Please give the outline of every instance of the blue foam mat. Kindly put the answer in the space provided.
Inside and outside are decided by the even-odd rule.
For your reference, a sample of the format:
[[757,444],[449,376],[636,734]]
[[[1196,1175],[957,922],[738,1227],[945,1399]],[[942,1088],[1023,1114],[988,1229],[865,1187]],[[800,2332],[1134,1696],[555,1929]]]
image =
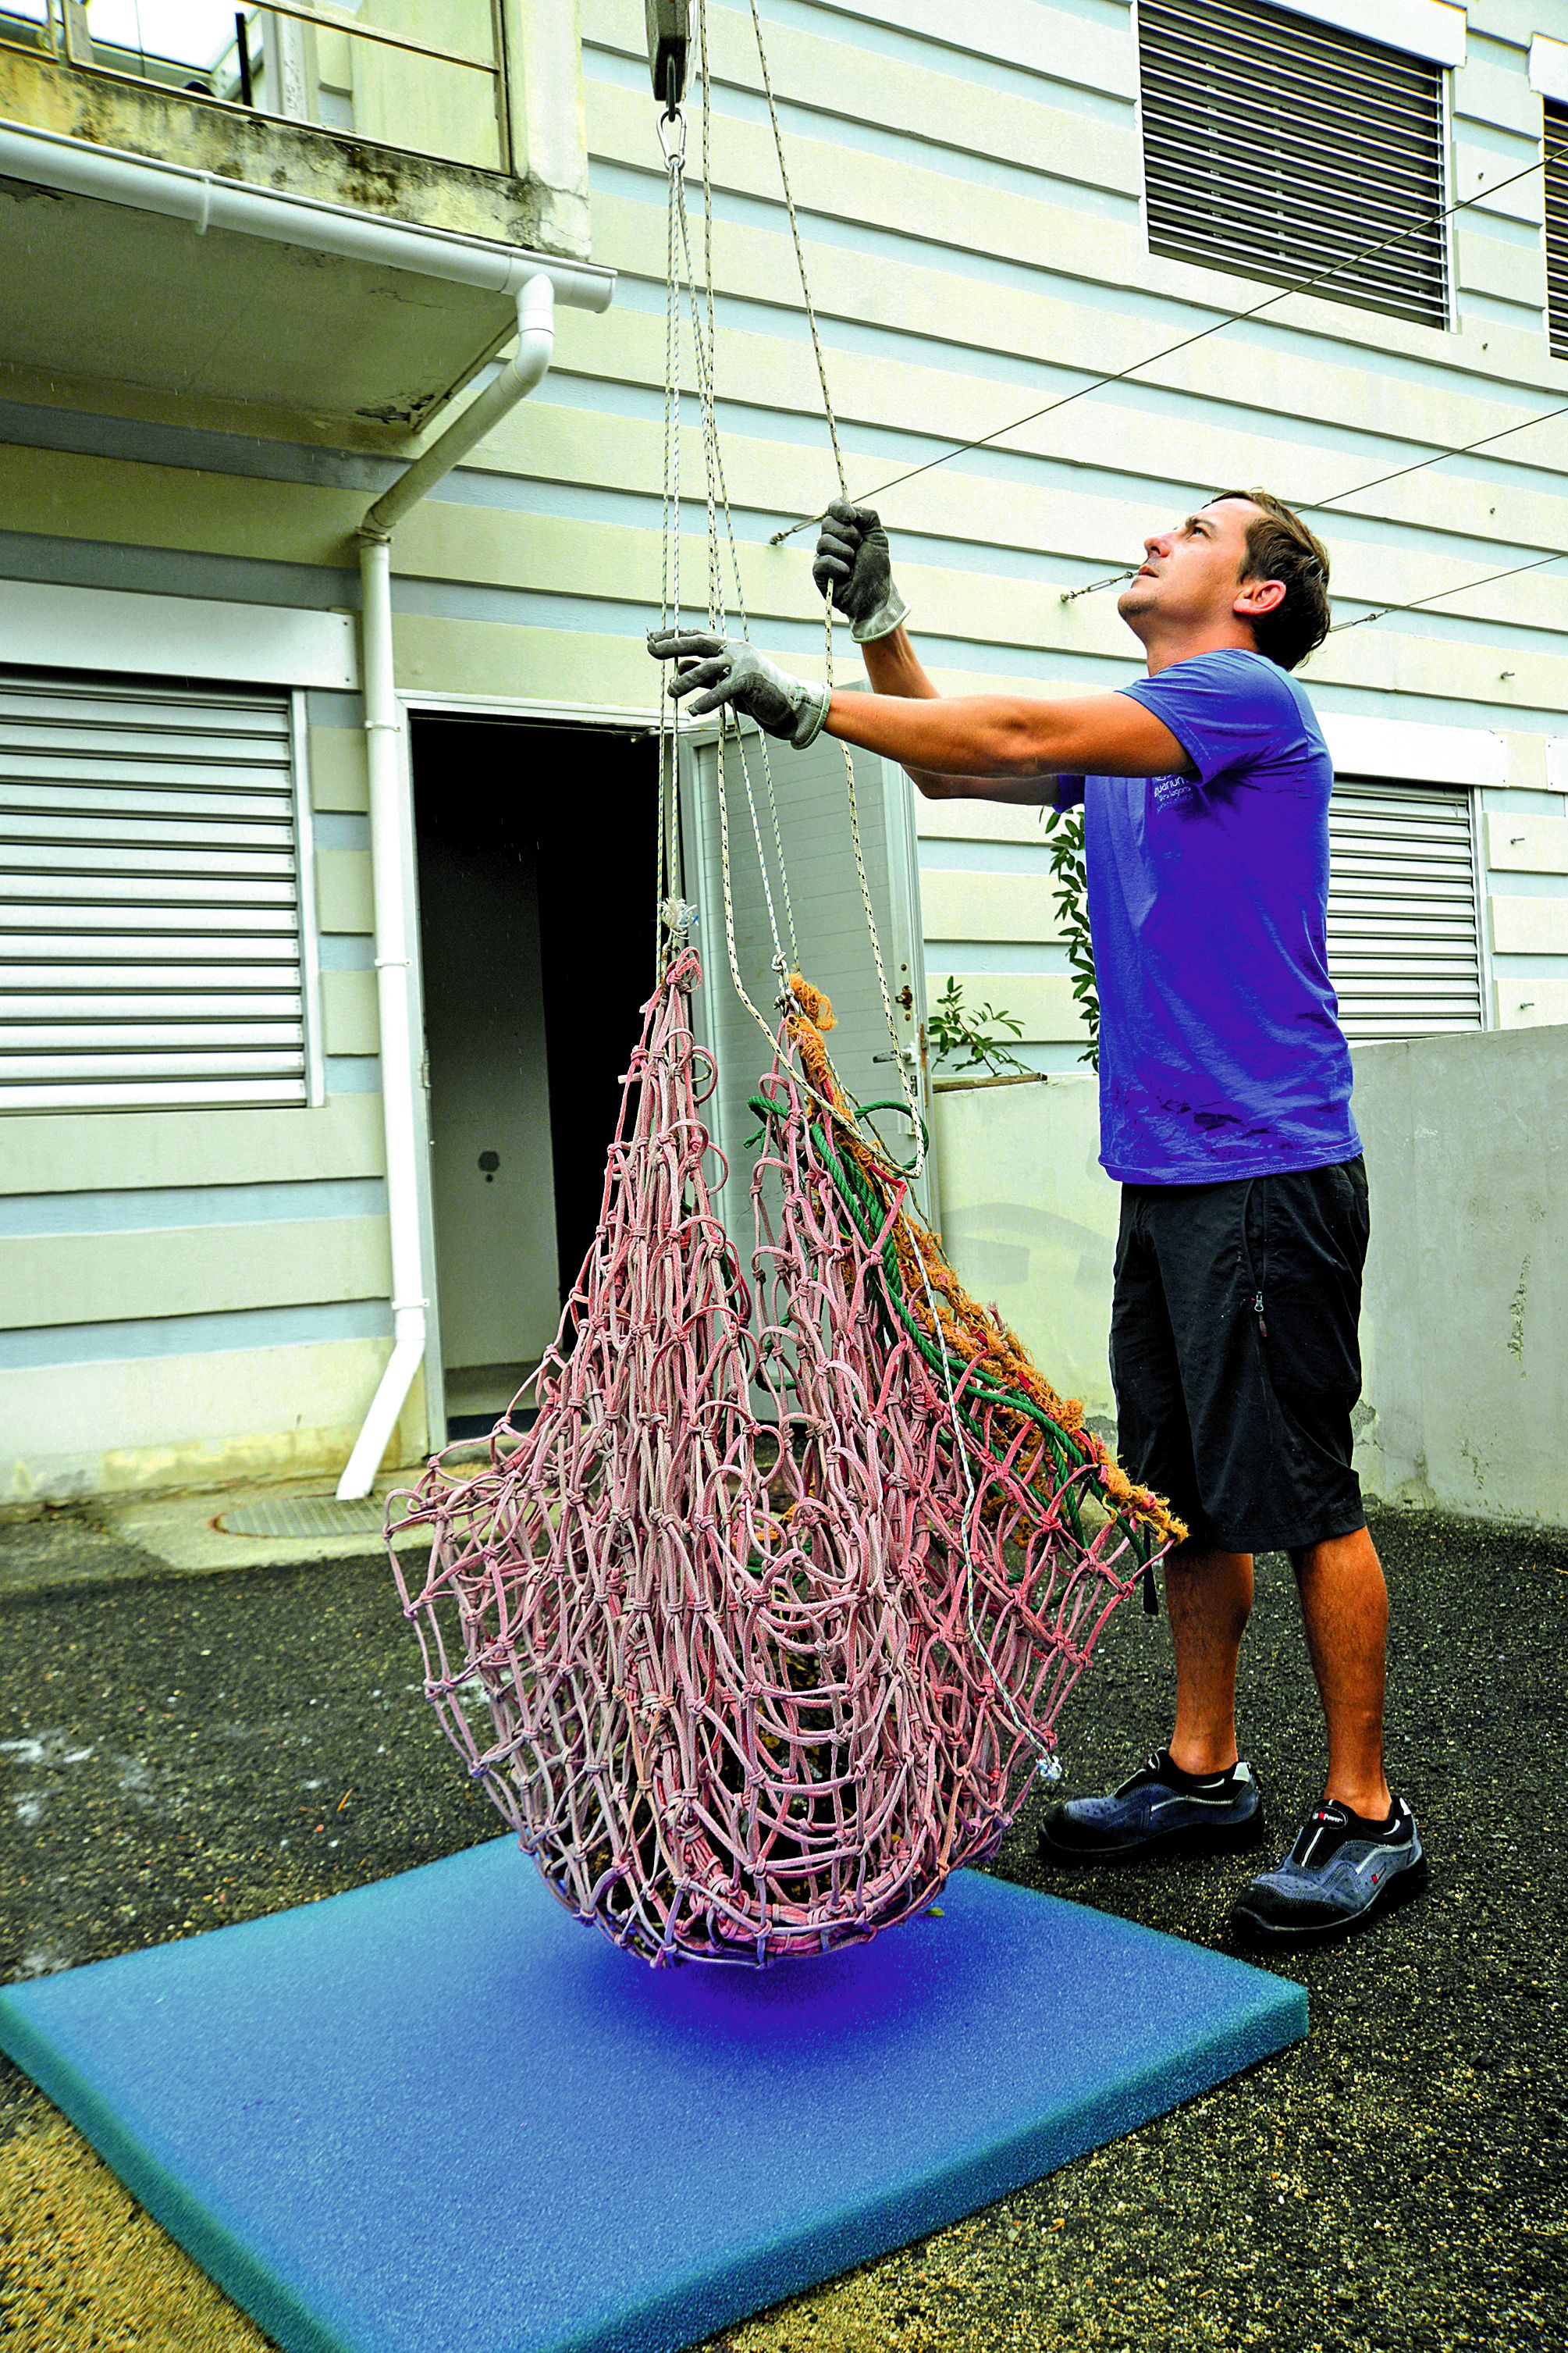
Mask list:
[[0,1994],[0,2043],[75,2122],[141,2200],[289,2353],[671,2353],[740,2316],[973,2211],[1292,2042],[1306,2032],[1306,1996],[1293,1983],[1103,1914],[968,1871],[949,1882],[942,1909],[863,1947],[756,1973],[692,1968],[654,1973],[570,1920],[509,1839],[318,1904],[12,1988]]

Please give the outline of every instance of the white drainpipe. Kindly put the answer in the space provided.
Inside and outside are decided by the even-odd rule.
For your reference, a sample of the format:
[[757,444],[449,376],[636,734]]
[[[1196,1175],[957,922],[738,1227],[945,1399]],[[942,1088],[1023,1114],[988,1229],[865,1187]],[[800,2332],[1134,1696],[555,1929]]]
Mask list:
[[490,385],[373,506],[361,528],[363,687],[369,776],[376,968],[393,1288],[394,1348],[336,1492],[342,1500],[368,1494],[427,1346],[429,1288],[419,1216],[420,1089],[415,1078],[419,1050],[413,1012],[413,944],[407,917],[414,895],[415,851],[411,795],[406,789],[403,722],[395,690],[390,532],[414,504],[544,377],[553,352],[553,289],[549,275],[531,277],[518,297],[519,337],[516,353]]

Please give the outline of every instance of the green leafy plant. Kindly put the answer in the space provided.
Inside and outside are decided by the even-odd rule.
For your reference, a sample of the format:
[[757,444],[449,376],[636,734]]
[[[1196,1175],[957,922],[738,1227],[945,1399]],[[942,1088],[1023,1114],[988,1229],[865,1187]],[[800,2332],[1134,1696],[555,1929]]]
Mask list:
[[1046,817],[1046,831],[1050,836],[1051,871],[1056,889],[1056,908],[1063,934],[1074,996],[1081,1008],[1089,1037],[1079,1059],[1098,1071],[1100,1013],[1087,901],[1083,814],[1080,807],[1072,809],[1052,808]]
[[951,975],[930,1014],[929,1037],[939,1067],[949,1063],[960,1071],[979,1068],[997,1076],[1009,1071],[1024,1072],[1027,1067],[1012,1052],[1001,1032],[1010,1031],[1015,1038],[1022,1038],[1023,1025],[1016,1017],[987,1003],[972,1008],[964,1002],[962,984]]

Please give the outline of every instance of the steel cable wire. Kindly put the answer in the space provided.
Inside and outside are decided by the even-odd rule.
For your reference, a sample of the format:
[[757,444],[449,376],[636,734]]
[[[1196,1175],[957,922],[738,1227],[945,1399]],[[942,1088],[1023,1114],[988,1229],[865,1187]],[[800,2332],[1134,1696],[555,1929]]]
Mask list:
[[[955,442],[943,453],[883,481],[861,494],[856,503],[866,503],[973,450],[989,447],[1012,433],[1135,375],[1229,329],[1258,317],[1291,297],[1313,292],[1347,269],[1465,210],[1479,205],[1545,167],[1547,153],[1527,166],[1351,255],[1310,280],[1283,287],[1255,304],[1230,311],[1207,325],[1119,369],[1100,375],[1091,381],[985,434]],[[819,514],[801,517],[772,536],[769,544],[778,544],[824,518]],[[799,250],[798,231],[792,209],[792,223]]]

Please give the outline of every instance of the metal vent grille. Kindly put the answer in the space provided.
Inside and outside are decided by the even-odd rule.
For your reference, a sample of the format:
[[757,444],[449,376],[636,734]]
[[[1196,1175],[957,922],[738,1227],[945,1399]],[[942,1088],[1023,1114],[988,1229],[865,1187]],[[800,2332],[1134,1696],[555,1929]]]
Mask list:
[[285,694],[220,693],[0,670],[0,1110],[14,1112],[119,1107],[293,1104],[307,1101],[303,926],[290,702]]
[[1553,356],[1568,357],[1568,108],[1549,103],[1544,104],[1544,206],[1548,292],[1548,315],[1550,343]]
[[1345,1033],[1353,1041],[1409,1038],[1484,1027],[1482,966],[1470,800],[1468,793],[1418,786],[1336,780],[1330,808],[1331,881],[1328,917],[1329,962]]
[[1439,327],[1447,322],[1442,76],[1436,65],[1250,0],[1142,0],[1139,15],[1142,126],[1151,250],[1272,282],[1299,283],[1343,264],[1322,296]]

